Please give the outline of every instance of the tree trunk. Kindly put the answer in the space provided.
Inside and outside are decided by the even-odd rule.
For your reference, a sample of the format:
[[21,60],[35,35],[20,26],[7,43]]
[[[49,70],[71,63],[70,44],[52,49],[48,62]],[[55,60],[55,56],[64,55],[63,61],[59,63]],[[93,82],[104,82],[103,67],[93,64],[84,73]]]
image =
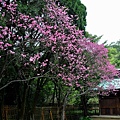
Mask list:
[[28,92],[29,87],[25,82],[24,89],[23,97],[22,101],[20,113],[20,120],[24,120],[25,113],[26,103],[27,92]]
[[68,97],[71,92],[72,88],[69,88],[64,98],[62,109],[61,120],[65,120],[65,110],[68,99]]
[[88,115],[87,106],[86,97],[84,93],[81,97],[81,101],[83,106],[83,115],[86,117]]
[[63,104],[62,108],[63,106],[62,111],[61,120],[65,120],[65,110],[66,104]]
[[37,82],[37,86],[34,97],[32,107],[30,114],[31,114],[31,119],[34,120],[34,115],[37,102],[37,101],[39,97],[40,92],[45,84],[46,84],[47,80],[46,80],[43,78],[39,78]]
[[39,86],[40,82],[40,79],[38,79],[37,84],[37,86],[34,97],[31,111],[30,114],[31,112],[31,119],[34,120],[35,107],[36,107],[37,102],[40,91],[40,84]]
[[56,94],[57,90],[57,86],[55,82],[54,85],[54,90],[52,98],[52,106],[54,106]]
[[31,115],[32,119],[33,120],[34,120],[35,107],[36,107],[37,102],[40,91],[40,89],[37,89],[35,92],[35,94],[32,107],[31,113],[32,117]]
[[4,104],[4,92],[5,91],[1,92],[1,96],[0,103],[1,101],[0,108],[0,120],[4,119],[3,118],[2,114],[4,109],[3,110]]
[[55,84],[55,91],[56,95],[55,93],[57,100],[58,111],[57,114],[57,120],[60,120],[61,116],[61,110],[62,112],[61,107],[61,85],[60,87],[61,83],[60,85],[58,80],[56,80],[54,84]]

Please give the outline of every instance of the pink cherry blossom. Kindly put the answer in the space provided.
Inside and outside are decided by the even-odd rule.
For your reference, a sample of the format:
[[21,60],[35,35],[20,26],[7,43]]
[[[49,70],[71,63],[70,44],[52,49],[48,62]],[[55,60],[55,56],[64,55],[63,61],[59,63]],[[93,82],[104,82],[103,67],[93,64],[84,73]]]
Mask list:
[[[73,25],[73,21],[67,13],[67,9],[63,6],[56,5],[56,3],[52,0],[45,0],[46,4],[43,12],[43,16],[32,17],[19,12],[17,8],[17,5],[15,1],[11,2],[10,4],[6,6],[6,1],[3,2],[2,6],[7,8],[3,10],[1,7],[1,14],[3,14],[2,18],[8,20],[6,21],[12,25],[10,27],[6,26],[0,26],[0,43],[1,57],[4,53],[11,53],[5,55],[10,55],[11,59],[14,59],[15,55],[18,56],[18,62],[19,60],[22,66],[30,68],[31,71],[33,71],[34,75],[43,75],[50,71],[50,76],[56,77],[56,79],[62,80],[66,85],[79,87],[80,89],[84,89],[84,87],[95,87],[104,80],[111,81],[116,74],[116,70],[114,66],[109,63],[108,56],[108,51],[103,45],[99,45],[96,43],[91,42],[91,40],[87,38],[83,35],[83,31],[77,29],[75,25]],[[6,19],[4,14],[9,14],[10,19]],[[21,36],[21,30],[24,31]]]

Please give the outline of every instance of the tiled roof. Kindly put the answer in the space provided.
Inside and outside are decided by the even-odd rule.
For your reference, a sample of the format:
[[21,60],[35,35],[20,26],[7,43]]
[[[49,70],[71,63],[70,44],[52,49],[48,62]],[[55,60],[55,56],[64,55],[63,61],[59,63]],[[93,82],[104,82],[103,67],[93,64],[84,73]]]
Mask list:
[[99,87],[102,87],[104,89],[120,89],[120,78],[115,78],[117,79],[114,79],[108,82],[109,81],[105,81],[101,83],[100,83]]

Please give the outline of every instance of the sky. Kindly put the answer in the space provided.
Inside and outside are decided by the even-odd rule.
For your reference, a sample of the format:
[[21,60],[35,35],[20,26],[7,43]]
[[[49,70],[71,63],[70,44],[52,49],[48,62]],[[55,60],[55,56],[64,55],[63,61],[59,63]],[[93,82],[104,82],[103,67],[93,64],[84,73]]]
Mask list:
[[86,6],[87,10],[87,15],[86,20],[87,18],[87,23],[86,30],[90,33],[94,35],[100,36],[103,35],[102,40],[101,38],[100,43],[103,43],[106,39],[108,42],[106,43],[110,44],[112,42],[117,42],[115,41],[120,40],[120,0],[81,0],[82,3]]

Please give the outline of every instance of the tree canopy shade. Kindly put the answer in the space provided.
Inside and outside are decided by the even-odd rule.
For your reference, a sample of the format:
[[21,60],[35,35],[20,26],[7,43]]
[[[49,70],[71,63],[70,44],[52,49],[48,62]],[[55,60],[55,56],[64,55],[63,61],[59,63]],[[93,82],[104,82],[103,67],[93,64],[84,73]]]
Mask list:
[[[56,3],[52,0],[44,0],[45,4],[42,14],[36,16],[28,15],[30,14],[21,13],[17,7],[16,1],[11,1],[9,4],[4,1],[0,0],[0,4],[1,8],[0,17],[1,22],[0,27],[0,79],[1,85],[0,83],[1,90],[5,88],[9,83],[18,82],[24,82],[20,83],[21,89],[24,88],[22,98],[24,98],[23,104],[20,106],[25,107],[26,98],[26,94],[31,85],[34,90],[36,87],[36,92],[39,92],[48,81],[52,81],[56,85],[59,81],[59,85],[63,84],[67,86],[71,89],[74,88],[78,88],[82,94],[83,93],[91,88],[96,87],[98,83],[104,80],[111,81],[116,74],[116,70],[112,64],[108,61],[107,50],[103,45],[99,45],[93,42],[89,39],[84,36],[82,31],[76,28],[74,24],[74,20],[71,19],[67,13],[66,7],[60,5],[60,4],[56,5]],[[21,117],[24,114],[25,108],[22,109]],[[34,101],[32,106],[35,106],[36,101]],[[36,93],[34,99],[35,100],[38,95]]]

